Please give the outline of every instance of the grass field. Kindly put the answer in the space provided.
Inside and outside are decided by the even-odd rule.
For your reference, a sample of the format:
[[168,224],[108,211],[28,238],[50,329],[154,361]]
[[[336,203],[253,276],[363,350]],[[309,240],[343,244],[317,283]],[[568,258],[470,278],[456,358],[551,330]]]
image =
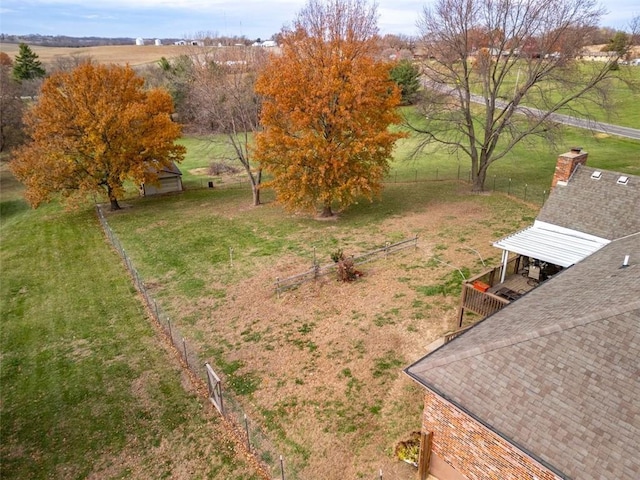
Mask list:
[[172,353],[165,348],[148,320],[119,258],[104,240],[92,208],[68,214],[55,205],[45,206],[35,211],[29,209],[19,195],[20,189],[2,164],[0,172],[1,190],[0,264],[3,276],[0,283],[1,329],[0,477],[4,479],[141,478],[191,479],[196,478],[238,479],[257,478],[250,467],[236,451],[237,446],[221,425],[216,414],[180,367]]
[[[165,45],[161,46],[151,45],[138,46],[134,45],[122,45],[87,47],[49,47],[33,45],[31,49],[45,66],[53,64],[57,59],[71,56],[88,57],[99,63],[114,63],[122,65],[128,64],[133,67],[151,64],[155,63],[164,57],[169,59],[181,55],[191,55],[194,47],[187,46]],[[8,43],[0,43],[0,51],[7,53],[12,59],[18,54],[18,44]]]
[[[572,128],[562,128],[562,137],[558,146],[549,145],[538,139],[520,144],[508,155],[490,166],[485,187],[487,191],[508,192],[524,200],[526,188],[528,201],[540,204],[548,193],[557,156],[575,146],[579,146],[589,153],[589,165],[600,168],[640,175],[640,142]],[[414,137],[398,141],[391,164],[391,170],[386,180],[387,184],[422,181],[469,179],[470,161],[460,153],[452,154],[441,147],[430,146],[417,155],[413,155],[418,143]],[[180,142],[187,147],[189,153],[180,167],[183,172],[183,181],[186,188],[205,188],[210,180],[216,185],[224,182],[242,185],[246,183],[243,173],[229,177],[216,177],[207,174],[208,167],[215,162],[234,163],[229,161],[231,154],[223,137],[203,138],[185,137]]]

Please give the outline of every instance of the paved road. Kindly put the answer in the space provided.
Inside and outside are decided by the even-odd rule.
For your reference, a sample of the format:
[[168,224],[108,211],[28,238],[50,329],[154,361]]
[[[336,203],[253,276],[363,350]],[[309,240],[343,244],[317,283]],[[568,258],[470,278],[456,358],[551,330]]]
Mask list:
[[[555,113],[550,115],[550,119],[558,123],[580,128],[606,133],[606,134],[640,140],[640,129],[637,129],[599,122],[584,119]],[[526,110],[535,114],[543,115],[543,111],[529,107],[521,106],[517,109],[521,111]],[[424,85],[442,91],[447,87],[440,85],[435,86],[433,83],[424,81]],[[483,98],[478,95],[471,95],[471,99],[475,103],[485,104]],[[506,106],[507,102],[497,100],[496,103],[500,108]]]
[[[549,118],[555,122],[571,126],[623,137],[640,140],[640,129],[637,129],[609,124],[561,114],[552,113]],[[519,106],[517,110],[531,112],[540,115],[544,114],[542,110],[524,106]],[[472,95],[472,102],[484,104],[483,98],[478,95]],[[506,106],[507,102],[497,100],[496,105],[500,107]]]
[[609,134],[633,139],[640,140],[640,130],[627,127],[592,121],[560,114],[552,114],[551,117],[556,122],[580,128],[588,129],[593,131],[597,131]]
[[[571,126],[623,137],[640,140],[640,129],[637,129],[609,124],[561,114],[552,113],[549,118],[554,122]],[[536,114],[543,115],[544,112],[535,108],[520,106],[517,110],[527,110]],[[505,106],[507,102],[495,102],[501,107]],[[485,102],[479,98],[473,101],[480,100],[480,104]]]

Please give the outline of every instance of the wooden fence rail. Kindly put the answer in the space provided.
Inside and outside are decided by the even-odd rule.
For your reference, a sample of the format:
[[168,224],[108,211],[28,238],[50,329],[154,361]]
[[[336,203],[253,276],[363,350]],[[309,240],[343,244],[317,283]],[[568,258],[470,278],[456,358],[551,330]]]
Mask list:
[[[296,287],[308,281],[315,280],[321,276],[336,272],[337,268],[337,263],[333,263],[322,266],[315,264],[307,271],[291,276],[284,278],[276,277],[275,287],[275,291],[277,295],[285,291]],[[414,237],[392,244],[388,242],[383,247],[352,257],[354,264],[359,265],[372,261],[382,256],[386,257],[390,254],[396,253],[407,248],[412,247],[417,248],[418,235]]]

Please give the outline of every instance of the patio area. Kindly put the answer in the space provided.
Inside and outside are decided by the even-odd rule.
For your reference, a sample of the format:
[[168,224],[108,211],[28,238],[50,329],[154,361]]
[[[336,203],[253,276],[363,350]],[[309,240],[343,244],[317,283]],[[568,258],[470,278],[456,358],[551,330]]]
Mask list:
[[555,265],[537,261],[521,255],[517,255],[506,263],[506,270],[503,281],[501,282],[503,266],[499,266],[468,279],[463,283],[458,318],[458,327],[462,328],[465,323],[465,313],[472,313],[481,317],[472,319],[475,322],[492,314],[534,289],[540,284],[559,272],[562,268]]

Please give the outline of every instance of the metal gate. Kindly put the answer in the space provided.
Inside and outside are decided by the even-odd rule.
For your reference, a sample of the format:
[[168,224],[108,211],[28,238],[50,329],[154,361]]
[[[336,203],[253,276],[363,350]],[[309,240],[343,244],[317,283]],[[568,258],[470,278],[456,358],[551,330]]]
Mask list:
[[213,403],[220,413],[224,416],[224,410],[222,394],[221,381],[212,368],[209,363],[205,363],[206,372],[207,376],[207,382],[209,394],[209,400]]

